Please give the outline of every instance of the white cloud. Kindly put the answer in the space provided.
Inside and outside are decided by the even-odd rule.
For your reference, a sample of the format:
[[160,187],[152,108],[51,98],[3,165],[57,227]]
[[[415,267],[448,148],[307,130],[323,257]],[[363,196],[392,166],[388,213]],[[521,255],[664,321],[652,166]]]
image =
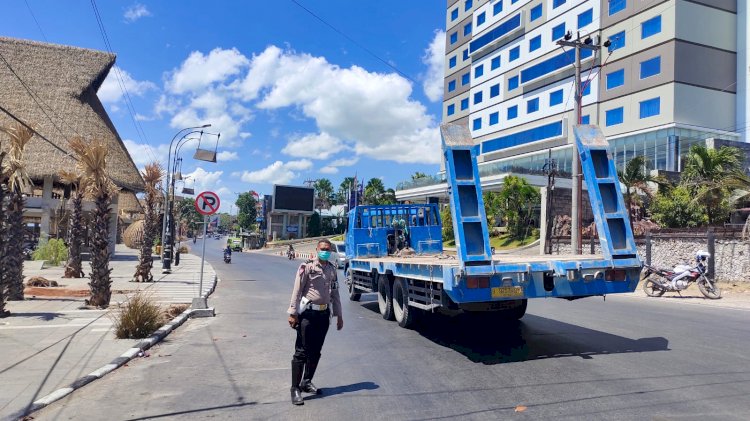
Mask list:
[[108,74],[98,91],[97,95],[101,102],[109,104],[119,103],[123,96],[123,91],[117,79],[117,71],[119,71],[123,84],[131,97],[136,96],[141,96],[149,91],[158,89],[156,85],[149,81],[137,81],[126,71],[120,68],[113,67]]
[[217,154],[217,161],[223,162],[228,161],[238,160],[239,158],[238,153],[233,151],[222,151]]
[[338,168],[333,166],[327,166],[320,169],[319,172],[325,174],[335,174],[339,172]]
[[151,163],[156,159],[163,167],[168,158],[169,144],[150,145],[139,143],[129,139],[125,139],[123,142],[131,157],[138,168],[143,169],[147,164]]
[[353,157],[351,158],[342,158],[332,161],[329,165],[329,166],[336,167],[342,167],[355,165],[359,160],[359,158],[357,157]]
[[223,174],[223,171],[208,172],[201,167],[197,167],[193,172],[189,173],[183,174],[183,180],[190,176],[190,180],[186,180],[186,185],[194,187],[196,194],[203,191],[216,191],[222,186],[222,182],[221,178]]
[[127,8],[124,14],[124,18],[126,22],[131,23],[141,18],[151,16],[150,12],[145,5],[140,4],[136,3],[131,6]]
[[308,134],[299,138],[290,140],[282,150],[282,152],[290,156],[314,159],[326,159],[332,155],[336,154],[344,149],[342,142],[326,133]]
[[312,168],[312,162],[308,160],[298,160],[285,163],[281,161],[277,161],[262,169],[255,171],[244,171],[240,179],[244,182],[251,183],[283,184],[287,184],[292,182],[300,174],[296,171],[306,170]]
[[422,59],[423,63],[428,66],[428,70],[424,76],[423,87],[425,94],[431,101],[436,102],[441,100],[443,96],[444,78],[445,49],[446,37],[445,31],[437,30],[432,41],[426,50]]
[[179,68],[174,70],[166,85],[170,92],[176,94],[181,94],[189,92],[200,92],[215,83],[223,81],[229,77],[238,73],[248,64],[248,59],[235,48],[227,49],[215,48],[207,56],[198,51],[192,52]]

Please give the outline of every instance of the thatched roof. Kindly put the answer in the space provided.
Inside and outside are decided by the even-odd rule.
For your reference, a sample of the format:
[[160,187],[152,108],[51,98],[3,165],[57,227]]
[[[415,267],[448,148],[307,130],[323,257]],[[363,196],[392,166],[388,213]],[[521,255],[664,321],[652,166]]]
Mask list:
[[[0,53],[36,97],[39,105],[5,63],[0,60],[0,105],[21,120],[34,127],[37,132],[65,151],[60,151],[38,136],[34,136],[25,150],[28,173],[33,180],[40,181],[46,176],[53,176],[57,180],[60,169],[71,169],[76,164],[66,140],[79,134],[87,139],[96,138],[103,139],[108,146],[107,171],[117,186],[132,191],[142,191],[144,187],[143,179],[96,94],[115,62],[115,56],[104,52],[73,47],[0,37]],[[0,109],[0,125],[9,125],[15,121]],[[6,151],[9,143],[0,137],[0,147]]]
[[143,213],[143,208],[134,193],[127,191],[120,191],[118,198],[118,210],[129,213]]

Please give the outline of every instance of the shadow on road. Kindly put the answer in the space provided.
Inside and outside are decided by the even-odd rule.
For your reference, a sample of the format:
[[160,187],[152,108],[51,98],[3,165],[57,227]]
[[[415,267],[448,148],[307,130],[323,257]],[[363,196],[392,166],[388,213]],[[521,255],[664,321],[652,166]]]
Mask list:
[[[632,339],[547,318],[527,314],[521,320],[502,323],[467,314],[448,315],[436,313],[422,315],[413,330],[417,333],[439,345],[452,349],[466,356],[470,361],[489,365],[548,358],[577,357],[588,359],[598,355],[638,352],[669,351],[668,340],[663,337],[655,337]],[[378,309],[377,302],[367,302],[361,306],[377,313]]]
[[341,394],[355,392],[365,390],[374,390],[379,389],[379,385],[372,382],[361,382],[352,384],[329,388],[321,388],[321,395],[313,395],[305,400],[309,400],[321,398],[328,397]]

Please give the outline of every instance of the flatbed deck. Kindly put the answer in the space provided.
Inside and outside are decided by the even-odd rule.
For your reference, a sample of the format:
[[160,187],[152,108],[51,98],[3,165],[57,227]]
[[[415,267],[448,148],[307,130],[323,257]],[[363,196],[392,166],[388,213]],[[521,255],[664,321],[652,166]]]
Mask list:
[[[459,262],[455,255],[443,254],[445,255],[426,255],[404,256],[392,256],[373,258],[366,258],[358,257],[353,260],[373,263],[410,264],[429,265],[452,266],[458,266]],[[600,260],[604,257],[598,254],[590,255],[576,255],[570,254],[548,255],[522,255],[505,254],[501,255],[493,255],[492,258],[493,263],[523,264],[530,263],[549,262],[552,258],[556,261],[571,261]]]

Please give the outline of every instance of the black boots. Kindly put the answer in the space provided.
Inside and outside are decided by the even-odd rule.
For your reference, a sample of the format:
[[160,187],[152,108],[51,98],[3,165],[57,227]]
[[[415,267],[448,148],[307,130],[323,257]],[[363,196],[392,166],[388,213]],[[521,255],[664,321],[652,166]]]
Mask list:
[[302,376],[304,368],[304,363],[299,363],[292,361],[292,386],[290,390],[291,392],[291,400],[294,405],[303,405],[304,403],[301,393],[301,390],[299,386],[302,380]]
[[305,370],[302,382],[300,385],[301,390],[304,392],[317,395],[321,392],[311,381],[314,375],[318,365],[316,360],[316,363],[308,362],[305,367]]

